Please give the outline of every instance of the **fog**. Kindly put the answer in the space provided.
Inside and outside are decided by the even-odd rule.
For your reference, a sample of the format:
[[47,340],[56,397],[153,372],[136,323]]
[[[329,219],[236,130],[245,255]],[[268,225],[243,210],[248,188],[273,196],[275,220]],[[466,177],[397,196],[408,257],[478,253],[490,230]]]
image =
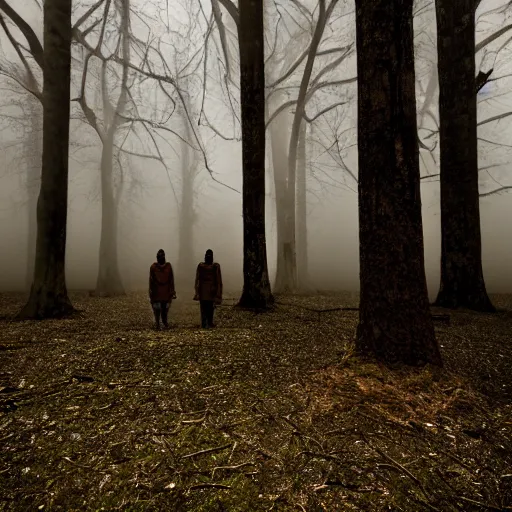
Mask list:
[[[200,262],[209,247],[222,266],[225,291],[239,293],[242,283],[242,249],[241,160],[236,43],[232,24],[224,11],[233,78],[229,95],[222,79],[226,65],[218,30],[214,31],[208,51],[207,92],[202,100],[204,81],[201,60],[189,89],[194,119],[205,155],[198,151],[198,173],[194,183],[195,221],[188,230],[193,242],[193,264]],[[357,184],[343,166],[357,175],[356,85],[333,86],[317,94],[306,109],[310,118],[333,102],[346,102],[309,124],[306,143],[308,257],[311,286],[318,290],[359,290]],[[158,145],[165,167],[147,135],[129,137],[131,153],[151,152],[152,158],[125,155],[122,191],[119,202],[118,253],[122,281],[127,290],[147,290],[148,271],[158,249],[163,248],[174,266],[178,262],[180,193],[182,189],[180,140],[162,128]],[[0,167],[0,291],[25,291],[28,262],[29,201],[26,188],[27,168],[31,163],[26,148],[34,138],[27,127],[31,119],[25,107],[32,98],[19,84],[6,63],[18,59],[4,33],[0,31],[1,142]],[[84,120],[75,102],[71,124],[70,176],[67,254],[67,283],[70,290],[93,290],[96,285],[101,226],[100,149],[98,138]],[[512,293],[512,239],[508,222],[512,215],[512,197],[505,191],[480,198],[484,275],[489,293]],[[492,80],[479,93],[479,121],[512,111],[512,81],[510,32],[502,35],[476,54],[477,71],[493,68]],[[479,150],[482,195],[512,183],[510,162],[512,143],[512,116],[479,127]],[[174,6],[169,19],[172,30],[167,32],[165,2],[153,1],[144,8],[146,19],[152,16],[151,35],[177,41],[165,48],[171,71],[185,53],[201,46],[208,23],[198,21],[189,40],[182,41],[189,20],[181,1],[169,0]],[[440,276],[440,232],[439,183],[434,179],[422,179],[422,195],[426,274],[431,299],[437,293]],[[435,70],[435,14],[432,3],[417,1],[415,22],[418,113],[424,105],[428,83]],[[355,44],[353,2],[339,1],[320,46],[324,49]],[[276,196],[272,172],[271,139],[267,139],[267,240],[269,271],[273,280],[276,272],[277,248]],[[433,116],[419,116],[420,136],[432,151],[421,149],[422,176],[438,173],[439,153],[435,122],[437,114],[437,89],[430,107]],[[477,13],[477,44],[508,24],[512,10],[500,10],[500,0],[482,0]],[[154,82],[137,90],[137,102],[147,118],[153,110],[162,113],[168,106]],[[355,77],[355,51],[325,76],[331,81]],[[33,0],[19,1],[21,11],[38,35],[42,34],[41,13]],[[194,274],[177,266],[178,296],[192,296]],[[274,31],[276,15],[268,1],[268,56],[276,33],[283,39],[290,37],[286,30]],[[73,95],[78,95],[83,58],[79,47],[74,50]],[[132,16],[132,30],[142,40],[148,40],[148,29],[141,17]],[[303,66],[299,66],[288,81],[287,99],[295,97]],[[209,122],[230,141],[224,139],[203,123],[198,127],[197,117],[203,103]],[[195,14],[201,8],[210,20],[211,0],[196,1],[191,9]],[[160,125],[182,133],[178,112]],[[99,89],[98,82],[92,80],[87,90],[92,104]],[[307,48],[309,40],[303,35],[294,43],[299,52]],[[77,2],[76,20],[93,2]],[[285,7],[292,9],[285,0],[280,0],[282,18],[286,18]],[[143,3],[132,0],[132,11],[140,10]],[[285,124],[291,122],[291,110],[283,115]],[[313,10],[316,1],[308,0],[302,3]],[[269,56],[268,72],[277,73]],[[326,64],[317,64],[313,76]],[[13,27],[13,32],[20,41],[23,37]],[[282,66],[282,54],[274,65]],[[285,54],[285,42],[278,43]],[[288,27],[295,30],[290,16]],[[205,157],[213,177],[205,167]],[[112,90],[118,85],[111,79]]]

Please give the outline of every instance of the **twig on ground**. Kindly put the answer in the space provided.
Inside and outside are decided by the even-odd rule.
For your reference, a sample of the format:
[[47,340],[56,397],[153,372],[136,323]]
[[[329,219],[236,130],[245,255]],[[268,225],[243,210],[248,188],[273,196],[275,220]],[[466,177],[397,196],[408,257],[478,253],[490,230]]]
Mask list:
[[423,485],[419,479],[415,476],[406,468],[391,457],[378,447],[371,444],[365,436],[361,432],[361,436],[363,440],[367,445],[378,453],[392,464],[399,469],[404,473],[413,481],[417,484],[421,491],[429,502],[430,498]]
[[251,462],[247,462],[236,465],[218,466],[212,469],[212,473],[211,477],[213,478],[216,470],[229,470],[234,471],[241,468],[249,466],[256,466],[256,464]]
[[499,512],[503,512],[507,510],[512,510],[512,508],[510,507],[498,507],[491,505],[486,504],[472,499],[461,496],[456,496],[456,498],[469,503],[491,510]]
[[221,489],[231,489],[232,487],[228,485],[211,483],[202,483],[204,484],[199,484],[193,485],[189,487],[189,490],[197,490],[210,488]]
[[224,450],[232,446],[232,444],[231,443],[218,447],[203,450],[189,454],[185,455],[181,457],[182,459],[191,458],[198,456],[216,452]]

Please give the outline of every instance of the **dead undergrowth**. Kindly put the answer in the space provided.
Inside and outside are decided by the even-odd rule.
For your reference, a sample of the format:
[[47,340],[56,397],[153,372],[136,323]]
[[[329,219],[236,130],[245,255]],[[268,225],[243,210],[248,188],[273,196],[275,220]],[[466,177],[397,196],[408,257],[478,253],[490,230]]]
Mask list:
[[284,298],[276,311],[262,315],[221,307],[217,313],[218,329],[199,331],[197,305],[180,300],[172,305],[172,330],[157,333],[151,329],[151,314],[144,293],[115,299],[73,295],[73,302],[82,312],[71,320],[15,323],[9,320],[21,304],[22,296],[0,294],[0,467],[0,510],[46,510],[327,511],[346,510],[447,511],[512,510],[512,416],[511,412],[512,354],[512,297],[493,297],[497,306],[507,310],[491,316],[464,312],[451,313],[451,324],[436,328],[447,369],[393,370],[351,357],[351,345],[357,321],[357,311],[315,313],[312,309],[357,306],[357,296],[346,294]]

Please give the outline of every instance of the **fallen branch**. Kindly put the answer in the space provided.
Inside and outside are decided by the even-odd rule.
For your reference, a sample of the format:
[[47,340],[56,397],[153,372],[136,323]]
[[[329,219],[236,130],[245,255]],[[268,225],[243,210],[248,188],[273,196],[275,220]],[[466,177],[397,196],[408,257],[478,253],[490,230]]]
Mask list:
[[298,454],[299,455],[307,455],[313,457],[321,458],[327,460],[333,460],[339,462],[341,462],[340,458],[334,455],[326,454],[317,452],[309,451],[303,451]]
[[458,500],[459,499],[468,503],[475,505],[491,510],[499,512],[502,512],[506,510],[511,510],[511,508],[509,507],[504,507],[504,508],[486,504],[472,499],[461,496],[456,496]]
[[378,453],[387,460],[393,465],[407,475],[411,480],[415,482],[420,489],[424,496],[425,496],[429,502],[430,498],[420,480],[414,475],[410,471],[379,448],[373,445],[368,441],[364,435],[361,436],[364,442],[371,448]]
[[244,467],[251,466],[256,466],[256,464],[251,462],[247,462],[236,465],[218,466],[212,469],[212,478],[214,477],[215,471],[220,470],[227,470],[234,471]]
[[201,423],[205,420],[207,415],[206,414],[202,417],[197,419],[189,420],[181,420],[181,423],[184,424],[197,424]]
[[[311,308],[297,304],[290,303],[278,301],[277,300],[275,304],[299,308],[304,310],[318,313],[318,314],[330,312],[349,311],[359,311],[359,307],[340,307],[320,309]],[[444,314],[431,314],[432,319],[435,321],[440,321],[449,324],[450,322],[450,315]]]
[[205,483],[203,484],[197,484],[190,487],[189,486],[189,490],[197,490],[210,488],[221,489],[232,489],[232,487],[228,485],[222,484],[209,483]]
[[231,447],[233,445],[230,443],[219,447],[202,450],[200,451],[185,455],[181,457],[182,459],[191,458],[202,455],[210,453],[212,453],[224,450]]

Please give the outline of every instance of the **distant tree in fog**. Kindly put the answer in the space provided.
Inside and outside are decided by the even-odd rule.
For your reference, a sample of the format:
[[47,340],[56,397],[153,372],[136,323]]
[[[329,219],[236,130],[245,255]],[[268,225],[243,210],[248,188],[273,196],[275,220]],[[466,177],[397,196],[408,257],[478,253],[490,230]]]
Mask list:
[[[318,0],[318,14],[315,20],[303,2],[296,2],[295,7],[302,15],[299,19],[305,18],[306,29],[301,27],[286,41],[275,42],[272,52],[273,59],[268,58],[268,67],[275,69],[267,86],[269,90],[267,98],[274,107],[269,113],[267,123],[273,138],[283,138],[276,132],[286,130],[287,135],[286,148],[279,148],[277,143],[272,142],[274,175],[276,194],[277,235],[278,241],[276,282],[275,290],[281,293],[294,291],[307,288],[305,268],[298,269],[298,261],[302,262],[302,267],[307,264],[307,232],[305,214],[305,161],[306,149],[305,126],[340,105],[339,100],[322,109],[312,119],[307,115],[306,108],[317,93],[324,89],[355,83],[356,78],[330,80],[326,77],[349,57],[353,52],[353,45],[335,46],[325,49],[320,49],[323,37],[338,0]],[[292,82],[288,80],[296,75],[296,70],[300,70],[297,97],[289,100]],[[289,132],[280,120],[280,116],[293,110],[291,128]],[[304,51],[297,51],[304,36],[307,36],[307,45]],[[314,65],[324,63],[319,70],[313,73]],[[281,68],[278,72],[275,61],[282,61]],[[301,221],[297,223],[297,215],[301,211]],[[272,124],[277,122],[281,125],[273,129]],[[277,26],[283,17],[280,11]],[[281,161],[286,155],[286,167]],[[276,29],[276,38],[282,38]],[[274,54],[280,55],[284,55],[279,60]],[[301,179],[297,182],[297,170]]]
[[46,0],[44,4],[44,46],[36,51],[42,60],[43,74],[43,142],[41,184],[37,208],[37,234],[34,278],[28,302],[19,314],[20,318],[43,318],[64,316],[72,312],[73,308],[67,294],[65,274],[66,235],[68,188],[68,170],[71,54],[71,0]]
[[[163,130],[177,137],[176,132],[167,126],[173,110],[159,116],[157,107],[149,116],[139,112],[139,106],[147,101],[147,78],[152,77],[172,105],[173,100],[163,87],[162,82],[173,83],[173,79],[165,76],[160,77],[147,70],[153,67],[147,63],[150,47],[143,45],[131,31],[130,22],[131,5],[128,0],[113,2],[102,0],[94,3],[79,17],[73,27],[73,35],[79,49],[73,63],[75,70],[79,76],[79,93],[75,101],[79,104],[86,122],[90,125],[99,137],[102,149],[100,162],[101,204],[102,210],[98,276],[96,286],[96,293],[103,296],[124,294],[124,288],[119,271],[118,252],[118,208],[120,193],[116,188],[116,174],[121,173],[118,163],[120,153],[133,157],[157,160],[169,171],[158,145],[156,131]],[[0,71],[19,84],[38,99],[42,98],[37,78],[44,65],[39,53],[41,46],[38,36],[29,24],[4,0],[0,0],[0,14],[2,10],[10,21],[22,34],[29,46],[19,43],[4,18],[0,16],[0,24],[19,57],[21,65],[11,64],[1,67]],[[135,151],[126,143],[131,132],[135,139],[147,138],[151,150],[145,152]],[[99,89],[100,102],[92,101],[87,96]],[[131,59],[132,52],[136,54],[145,69],[140,68]],[[117,100],[113,100],[112,83],[120,88]],[[132,45],[136,48],[136,52],[131,51]],[[32,59],[36,64],[33,70]],[[141,46],[145,53],[141,54]]]
[[442,364],[429,309],[424,263],[419,164],[416,121],[415,78],[413,38],[413,0],[356,0],[356,21],[358,93],[360,286],[360,317],[357,333],[356,347],[359,353],[373,355],[381,359],[413,365],[429,363]]
[[[119,17],[118,43],[121,65],[120,91],[116,102],[111,99],[108,69],[109,61],[101,52],[105,51],[102,46],[107,24],[109,20],[110,2],[106,2],[100,21],[101,27],[96,45],[92,47],[87,43],[84,34],[79,39],[84,43],[85,53],[79,97],[76,100],[80,105],[87,121],[97,134],[101,142],[100,178],[101,188],[101,228],[98,275],[95,292],[100,296],[108,296],[121,295],[125,293],[119,269],[118,252],[118,222],[119,214],[115,191],[114,176],[114,163],[115,153],[119,151],[115,146],[117,132],[121,125],[129,123],[123,116],[130,97],[129,71],[130,55],[130,0],[123,0],[115,3],[114,10]],[[101,101],[101,119],[88,104],[86,94],[87,89],[90,84],[89,71],[92,57],[100,55],[101,66],[100,75]],[[75,33],[92,13],[90,9],[75,25]]]

